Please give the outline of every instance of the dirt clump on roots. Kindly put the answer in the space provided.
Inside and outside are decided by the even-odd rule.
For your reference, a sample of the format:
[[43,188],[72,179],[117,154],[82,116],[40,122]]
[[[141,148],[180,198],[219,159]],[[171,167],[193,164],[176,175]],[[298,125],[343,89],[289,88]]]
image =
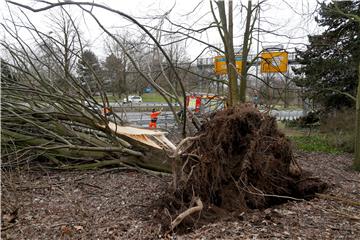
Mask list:
[[227,215],[246,211],[250,209],[263,209],[295,198],[308,199],[313,197],[316,192],[323,192],[326,188],[326,184],[317,178],[311,177],[310,173],[302,170],[294,158],[290,140],[281,132],[277,128],[276,119],[248,105],[243,105],[216,112],[195,136],[188,140],[180,154],[174,170],[174,175],[171,198],[167,206],[170,214],[175,217],[186,210],[196,205],[196,199],[200,199],[203,206],[202,210],[186,217],[181,224],[185,226],[211,217],[213,219],[219,217],[220,212]]

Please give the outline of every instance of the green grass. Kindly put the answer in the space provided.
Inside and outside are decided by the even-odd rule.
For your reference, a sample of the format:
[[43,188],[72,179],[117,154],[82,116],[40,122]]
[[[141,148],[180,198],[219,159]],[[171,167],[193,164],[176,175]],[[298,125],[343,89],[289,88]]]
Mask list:
[[289,137],[292,141],[296,147],[297,149],[302,150],[306,152],[317,152],[332,153],[339,154],[337,153],[342,153],[342,151],[330,145],[329,144],[325,137],[320,135],[313,135],[309,136],[289,136]]
[[302,129],[298,128],[288,127],[282,122],[278,121],[278,129],[283,132],[286,136],[290,138],[294,145],[296,149],[301,150],[307,152],[317,152],[332,153],[336,154],[344,152],[344,150],[334,146],[329,140],[329,137],[325,135],[321,135],[317,130],[313,130],[313,131],[309,137],[309,129]]
[[[113,102],[120,101],[121,103],[122,99],[122,98],[117,97],[119,96],[114,96],[109,94],[107,96],[109,102]],[[102,102],[102,100],[100,96],[94,96],[93,98],[98,102]]]
[[156,93],[144,93],[142,96],[143,102],[158,102],[162,103],[166,102],[165,100],[160,94]]

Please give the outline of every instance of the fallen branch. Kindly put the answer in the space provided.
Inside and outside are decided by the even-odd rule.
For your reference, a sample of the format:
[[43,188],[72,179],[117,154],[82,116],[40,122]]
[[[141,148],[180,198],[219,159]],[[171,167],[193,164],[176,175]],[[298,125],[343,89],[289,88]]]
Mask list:
[[360,202],[353,201],[351,200],[336,196],[333,196],[325,194],[321,194],[317,193],[316,196],[323,199],[332,200],[340,201],[340,202],[355,206],[360,206]]
[[347,218],[351,220],[358,221],[360,221],[360,217],[358,216],[352,215],[338,211],[334,210],[328,210],[326,211],[332,212],[339,215]]
[[17,223],[14,223],[7,226],[5,226],[3,227],[2,225],[1,230],[2,232],[14,227]]
[[196,201],[195,200],[197,206],[190,208],[185,211],[176,217],[176,219],[171,222],[171,230],[175,229],[186,217],[196,212],[198,212],[202,210],[203,208],[203,204],[200,198],[197,198]]
[[69,169],[85,170],[96,169],[102,167],[113,165],[118,165],[123,166],[123,161],[119,159],[116,159],[112,160],[104,160],[92,163],[83,163],[76,165],[66,165],[62,167],[59,168],[61,169]]

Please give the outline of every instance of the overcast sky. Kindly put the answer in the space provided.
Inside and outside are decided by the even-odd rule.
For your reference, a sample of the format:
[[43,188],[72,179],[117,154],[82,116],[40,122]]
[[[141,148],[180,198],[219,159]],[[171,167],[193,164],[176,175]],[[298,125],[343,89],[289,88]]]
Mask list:
[[[260,48],[264,46],[281,44],[290,51],[295,47],[303,47],[307,40],[307,35],[319,32],[319,29],[315,23],[313,14],[317,6],[317,0],[268,0],[263,4],[261,9],[260,28],[269,31],[275,31],[277,35],[265,33],[260,33]],[[198,28],[199,27],[207,26],[213,19],[210,12],[210,5],[208,0],[201,1],[197,0],[181,0],[177,1],[171,0],[103,0],[94,2],[106,5],[135,17],[141,22],[151,25],[157,24],[160,20],[152,21],[148,20],[152,16],[159,16],[172,9],[169,15],[170,19],[178,24],[190,26]],[[105,58],[104,45],[105,34],[99,28],[95,22],[88,16],[83,16],[78,7],[71,7],[71,13],[77,16],[84,38],[88,40],[93,51],[98,54],[101,58]],[[130,32],[135,36],[140,30],[136,27],[117,15],[101,10],[94,9],[93,12],[103,24],[113,31]],[[241,45],[243,32],[245,11],[240,11],[240,0],[234,1],[234,12],[235,16],[234,25],[235,45]],[[48,27],[49,18],[57,11],[48,12],[34,13],[24,10],[36,26],[46,32]],[[186,41],[187,54],[192,58],[198,55],[204,46],[192,41]],[[221,42],[217,31],[213,30],[201,35],[202,40],[214,44],[220,44]],[[4,0],[0,0],[1,19],[10,19],[9,11]],[[35,1],[25,0],[13,0],[21,3],[28,4],[34,7],[43,5]],[[12,12],[16,15],[21,16],[20,12],[16,6],[10,6]],[[252,52],[256,52],[256,40],[251,48]],[[247,0],[242,0],[243,4],[247,4]],[[6,35],[1,32],[2,39]],[[257,0],[252,0],[256,4]],[[168,24],[163,27],[168,28]],[[4,31],[1,27],[0,31]]]

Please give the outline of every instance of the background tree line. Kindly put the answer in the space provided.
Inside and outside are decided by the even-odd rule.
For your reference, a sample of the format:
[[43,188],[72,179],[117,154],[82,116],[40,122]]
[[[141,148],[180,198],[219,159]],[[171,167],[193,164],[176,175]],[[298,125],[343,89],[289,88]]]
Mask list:
[[302,66],[294,71],[298,75],[295,80],[296,84],[305,89],[304,94],[304,98],[311,100],[320,114],[322,130],[329,134],[331,141],[341,147],[345,147],[348,151],[355,151],[354,167],[360,170],[360,128],[359,101],[360,95],[359,91],[360,73],[360,1],[357,0],[353,1],[339,1],[327,3],[321,3],[318,13],[315,19],[318,24],[326,29],[321,34],[317,35],[309,36],[309,43],[304,51],[297,51],[299,57],[298,60]]

